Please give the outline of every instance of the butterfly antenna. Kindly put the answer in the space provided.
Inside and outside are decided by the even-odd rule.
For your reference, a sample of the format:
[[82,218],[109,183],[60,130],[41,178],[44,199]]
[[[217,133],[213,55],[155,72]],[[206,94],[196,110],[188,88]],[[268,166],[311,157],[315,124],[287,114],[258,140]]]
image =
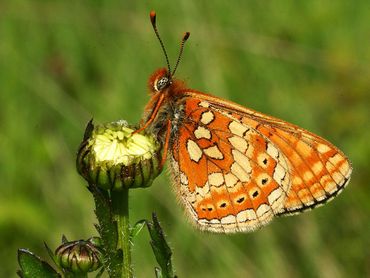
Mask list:
[[161,47],[165,56],[168,69],[168,72],[171,73],[170,65],[167,53],[158,31],[157,27],[156,26],[156,13],[155,11],[151,11],[150,14],[150,19],[155,33],[159,41]]
[[184,47],[185,42],[186,42],[190,35],[190,32],[186,32],[183,37],[182,39],[179,53],[178,58],[173,71],[171,75],[174,76],[175,73],[178,67],[179,63],[180,62]]

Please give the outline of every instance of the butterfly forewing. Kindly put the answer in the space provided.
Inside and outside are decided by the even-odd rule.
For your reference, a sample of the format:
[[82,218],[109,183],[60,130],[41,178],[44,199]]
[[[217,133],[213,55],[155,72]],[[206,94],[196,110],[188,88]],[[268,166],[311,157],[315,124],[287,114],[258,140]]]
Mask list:
[[250,231],[266,224],[276,215],[300,212],[326,202],[338,193],[347,184],[351,171],[351,167],[346,157],[336,148],[324,139],[286,122],[220,99],[197,92],[187,92],[179,102],[183,108],[183,118],[180,125],[173,127],[177,132],[171,142],[170,147],[173,175],[180,196],[191,216],[199,228],[216,232]]

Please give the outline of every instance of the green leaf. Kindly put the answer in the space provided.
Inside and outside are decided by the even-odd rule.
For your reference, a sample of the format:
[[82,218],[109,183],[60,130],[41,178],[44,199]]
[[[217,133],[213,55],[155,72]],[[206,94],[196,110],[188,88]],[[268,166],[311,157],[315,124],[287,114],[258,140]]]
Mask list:
[[28,250],[24,249],[19,249],[18,252],[18,260],[21,271],[17,272],[19,273],[21,277],[26,278],[31,277],[29,278],[39,277],[52,278],[56,277],[60,278],[61,277],[50,265]]
[[105,270],[103,266],[96,275],[95,278],[100,278],[103,274]]
[[122,275],[121,271],[122,267],[123,257],[123,253],[122,249],[114,249],[115,251],[114,255],[110,258],[110,263],[108,271],[110,277],[121,277]]
[[112,251],[116,249],[117,243],[117,239],[118,237],[116,227],[113,219],[110,201],[107,192],[98,188],[95,184],[89,184],[89,190],[93,193],[96,208],[95,209],[95,213],[97,217],[99,224],[97,227],[97,229],[101,237],[103,244],[107,249]]
[[147,225],[151,239],[150,243],[157,261],[161,269],[159,272],[156,268],[155,272],[157,277],[171,278],[175,277],[171,260],[172,252],[170,248],[165,239],[165,235],[154,212],[152,215],[152,222],[148,221]]
[[131,230],[130,237],[131,235],[131,239],[134,239],[141,231],[145,225],[146,224],[146,220],[139,220],[134,226]]
[[117,250],[117,242],[118,238],[116,222],[114,221],[111,206],[111,202],[109,196],[107,192],[98,188],[95,184],[89,184],[89,189],[94,196],[95,206],[95,213],[99,223],[96,227],[100,235],[102,243],[103,255],[103,263],[104,267],[108,272],[111,277],[120,277],[120,265],[122,262],[122,250]]
[[155,272],[156,278],[162,278],[163,277],[162,274],[161,269],[157,267],[154,268]]

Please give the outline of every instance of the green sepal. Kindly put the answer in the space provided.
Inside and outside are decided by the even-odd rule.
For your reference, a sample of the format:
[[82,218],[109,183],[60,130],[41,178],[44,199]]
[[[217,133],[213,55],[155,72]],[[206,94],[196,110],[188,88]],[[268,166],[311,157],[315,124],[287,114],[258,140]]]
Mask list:
[[88,122],[88,124],[86,126],[83,138],[83,140],[86,140],[91,137],[92,133],[94,129],[93,118]]
[[154,212],[152,215],[152,222],[147,220],[147,225],[148,229],[151,239],[150,243],[157,261],[160,267],[160,272],[155,271],[156,275],[162,275],[157,277],[171,278],[175,277],[173,268],[171,260],[172,252],[167,242],[166,243],[165,235],[161,227],[157,217]]
[[18,262],[21,269],[18,273],[19,276],[23,278],[30,278],[39,277],[50,278],[61,277],[61,275],[56,272],[53,267],[52,267],[46,262],[28,250],[24,249],[18,249]]
[[62,243],[63,244],[68,242],[68,239],[67,238],[63,233],[61,241]]
[[54,253],[49,247],[45,241],[44,244],[44,245],[48,253],[49,257],[53,260],[54,264],[58,266],[57,260]]

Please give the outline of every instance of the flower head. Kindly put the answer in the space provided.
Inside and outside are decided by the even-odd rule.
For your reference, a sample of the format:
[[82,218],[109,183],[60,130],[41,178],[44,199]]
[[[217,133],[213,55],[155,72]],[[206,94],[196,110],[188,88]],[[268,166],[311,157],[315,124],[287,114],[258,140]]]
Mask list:
[[150,186],[155,177],[161,172],[160,161],[161,161],[160,148],[160,144],[156,141],[154,137],[146,134],[134,133],[134,129],[130,128],[126,121],[119,121],[96,126],[90,121],[86,129],[84,139],[80,146],[77,158],[77,168],[80,174],[89,182],[94,183],[100,187],[106,189],[118,190],[124,187],[128,188],[145,187]]
[[57,264],[62,268],[66,270],[70,271],[74,273],[86,273],[94,271],[100,268],[102,264],[101,261],[102,254],[100,249],[96,244],[96,238],[92,238],[87,240],[82,240],[67,242],[64,243],[55,250],[55,256]]

